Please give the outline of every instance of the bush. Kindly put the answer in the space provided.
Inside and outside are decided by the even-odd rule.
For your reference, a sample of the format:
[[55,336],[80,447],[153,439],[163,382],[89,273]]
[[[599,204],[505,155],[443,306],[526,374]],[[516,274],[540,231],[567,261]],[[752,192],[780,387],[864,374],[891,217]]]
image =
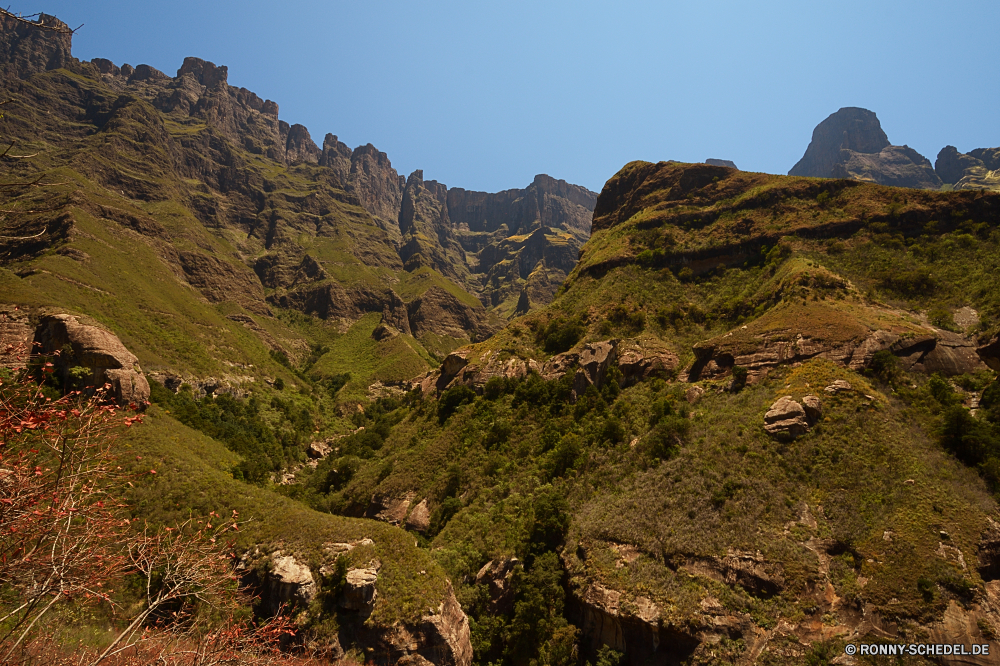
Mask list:
[[466,386],[462,385],[456,385],[444,391],[439,399],[438,406],[438,420],[442,424],[462,405],[474,402],[476,395],[474,391]]
[[928,312],[928,319],[931,324],[937,327],[945,330],[954,331],[958,330],[954,320],[953,313],[945,308],[937,307],[931,308]]
[[882,383],[889,385],[895,385],[899,383],[903,376],[903,371],[898,358],[888,350],[883,350],[877,352],[873,355],[868,367],[868,374],[872,375],[879,379]]
[[690,421],[684,416],[672,414],[660,419],[655,427],[646,437],[643,443],[642,450],[648,458],[664,460],[672,458],[679,450],[685,441],[690,430]]
[[536,336],[536,341],[547,352],[551,354],[562,353],[572,348],[584,335],[585,329],[579,322],[558,318],[551,321],[544,327],[540,329]]
[[732,369],[732,389],[735,393],[743,389],[746,385],[748,374],[748,370],[741,366],[734,366]]
[[568,433],[561,438],[555,446],[549,457],[548,468],[549,476],[553,478],[562,476],[570,469],[574,467],[582,452],[582,444],[580,438],[576,435],[572,433]]
[[948,407],[957,403],[958,399],[950,383],[938,374],[934,373],[928,381],[928,389],[932,397],[943,407]]

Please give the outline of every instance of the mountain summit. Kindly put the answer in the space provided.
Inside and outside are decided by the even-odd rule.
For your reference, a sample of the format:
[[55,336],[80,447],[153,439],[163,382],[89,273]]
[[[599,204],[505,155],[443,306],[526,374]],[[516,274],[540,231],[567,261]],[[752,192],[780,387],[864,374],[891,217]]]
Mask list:
[[927,159],[909,147],[891,145],[875,113],[862,108],[846,107],[832,114],[814,129],[811,141],[800,161],[789,171],[789,175],[828,178],[848,178],[901,187],[937,189],[942,183]]

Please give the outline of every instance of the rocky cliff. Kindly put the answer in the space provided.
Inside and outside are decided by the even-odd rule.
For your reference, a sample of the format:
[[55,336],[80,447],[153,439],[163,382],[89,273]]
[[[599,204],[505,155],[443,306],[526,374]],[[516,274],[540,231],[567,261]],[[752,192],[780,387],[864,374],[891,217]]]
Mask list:
[[891,145],[875,114],[863,108],[846,107],[832,114],[815,128],[811,141],[800,161],[789,171],[789,175],[828,178],[849,178],[900,187],[936,189],[941,185],[940,179],[927,159],[909,147]]
[[954,185],[954,189],[985,190],[1000,191],[1000,148],[984,148],[972,150],[967,154],[961,153],[953,146],[946,146],[939,153],[934,166],[943,183]]
[[[571,267],[588,231],[594,193],[541,175],[529,188],[493,194],[452,190],[414,173],[408,182],[395,171],[387,155],[370,144],[352,150],[329,133],[318,147],[306,127],[280,120],[278,104],[228,83],[228,68],[194,57],[186,58],[173,77],[148,65],[118,65],[104,58],[82,63],[71,56],[71,32],[51,16],[34,23],[3,14],[0,53],[5,93],[18,101],[5,110],[4,129],[15,142],[48,147],[29,162],[13,164],[14,172],[24,176],[41,168],[71,170],[75,179],[45,190],[49,205],[5,222],[0,254],[3,264],[27,276],[40,274],[28,263],[53,250],[78,259],[76,266],[86,272],[108,265],[102,254],[84,250],[90,224],[111,225],[117,237],[108,247],[142,243],[176,284],[207,304],[239,308],[248,316],[273,320],[276,308],[297,309],[348,329],[367,314],[382,315],[393,330],[420,336],[412,363],[427,349],[442,356],[461,343],[488,338],[501,323],[491,309],[510,316],[522,292],[528,305],[548,302]],[[296,357],[293,349],[256,322],[250,328],[268,348]],[[92,285],[104,279],[89,275],[65,275],[65,268],[47,267],[45,274]],[[26,188],[12,191],[14,200],[37,201]],[[132,284],[119,294],[143,294],[145,288]],[[527,228],[547,230],[528,240]],[[184,375],[184,367],[158,369]]]

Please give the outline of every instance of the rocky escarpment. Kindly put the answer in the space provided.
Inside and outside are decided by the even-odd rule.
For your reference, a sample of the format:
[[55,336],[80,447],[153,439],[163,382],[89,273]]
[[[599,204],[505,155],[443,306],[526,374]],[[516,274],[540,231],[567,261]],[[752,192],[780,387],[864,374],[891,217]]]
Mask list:
[[[889,351],[900,360],[900,365],[908,371],[943,374],[949,376],[974,373],[986,367],[976,354],[977,346],[974,338],[932,327],[920,327],[898,319],[882,319],[884,327],[874,330],[859,322],[839,314],[832,306],[829,313],[819,306],[801,309],[802,318],[793,326],[783,330],[770,321],[775,317],[766,317],[718,337],[696,344],[694,348],[696,360],[687,374],[691,381],[723,376],[738,366],[748,370],[748,381],[754,382],[778,365],[801,362],[811,358],[826,358],[856,371],[868,367],[876,352]],[[830,326],[826,323],[835,317],[840,325]]]
[[63,67],[72,60],[71,51],[72,32],[67,25],[55,17],[42,13],[37,15],[37,20],[30,21],[16,16],[5,10],[0,10],[0,60],[7,70],[22,78],[36,73]]
[[[385,154],[369,144],[352,150],[329,133],[319,147],[306,127],[281,120],[277,103],[229,83],[228,68],[199,58],[187,57],[173,76],[148,65],[118,65],[102,57],[82,63],[71,56],[71,33],[48,15],[35,23],[5,15],[0,52],[7,91],[18,105],[4,117],[10,137],[65,148],[58,159],[105,190],[86,190],[63,202],[139,234],[180,281],[211,303],[234,303],[254,315],[271,316],[270,303],[348,322],[370,312],[387,313],[386,324],[406,333],[414,328],[448,338],[437,343],[444,352],[465,340],[488,338],[499,322],[484,310],[507,300],[511,314],[520,293],[527,292],[529,304],[547,302],[570,267],[587,235],[594,193],[541,175],[528,189],[493,194],[451,190],[414,174],[408,188]],[[75,228],[72,216],[49,216],[7,227],[10,238],[0,239],[0,260],[5,264],[36,258],[67,243]],[[404,259],[411,271],[429,267],[456,287],[431,280],[445,291],[430,293],[415,279],[406,290],[393,288],[404,277]],[[504,241],[544,222],[547,232],[522,242],[511,240],[482,267],[477,254],[483,246]],[[149,213],[103,195],[121,196],[135,202],[174,202],[169,214]],[[499,263],[505,270],[490,276],[490,296],[483,293],[482,273]],[[464,248],[461,236],[470,225],[479,236]],[[408,308],[422,323],[412,328],[407,322]],[[462,296],[462,290],[482,300],[479,307]]]
[[[587,565],[580,558],[592,549],[581,545],[573,555],[564,555],[564,563],[572,575],[568,607],[570,619],[582,630],[584,649],[594,655],[603,644],[625,655],[622,664],[668,666],[684,663],[714,663],[725,654],[726,645],[741,644],[741,649],[727,657],[741,657],[735,663],[755,664],[763,652],[778,653],[790,663],[804,663],[813,643],[834,640],[849,642],[894,642],[906,639],[899,622],[839,596],[831,580],[831,564],[836,562],[841,546],[833,541],[810,537],[801,546],[815,555],[814,583],[808,594],[813,600],[812,610],[802,618],[763,625],[749,614],[733,610],[713,594],[703,592],[695,612],[683,622],[671,621],[668,603],[628,591],[621,591],[586,576]],[[697,557],[685,556],[675,557],[676,571],[693,584],[711,582],[767,599],[786,587],[780,563],[769,561],[758,552],[729,551],[722,556]],[[943,643],[990,644],[990,652],[999,648],[990,628],[1000,619],[1000,585],[996,580],[985,584],[984,593],[968,606],[950,600],[939,619],[916,628],[930,640]],[[625,570],[641,556],[634,547],[624,544],[609,544]],[[816,524],[807,506],[799,522],[788,527],[814,531]],[[945,662],[982,666],[993,663],[992,657],[970,655],[961,660]],[[855,663],[846,659],[836,663]]]
[[875,114],[865,109],[846,107],[832,114],[815,128],[811,141],[800,161],[789,171],[789,175],[828,178],[850,178],[901,187],[937,189],[942,183],[927,159],[909,147],[891,145]]

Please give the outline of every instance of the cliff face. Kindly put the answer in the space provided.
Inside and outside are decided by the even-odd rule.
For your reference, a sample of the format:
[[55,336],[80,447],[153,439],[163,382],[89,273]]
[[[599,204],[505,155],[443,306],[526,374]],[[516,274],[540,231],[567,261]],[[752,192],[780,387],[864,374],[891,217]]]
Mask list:
[[517,302],[522,292],[528,295],[530,306],[547,304],[575,263],[580,249],[589,236],[591,218],[597,195],[587,189],[539,174],[527,188],[507,190],[494,194],[447,187],[434,181],[425,182],[419,170],[408,179],[400,216],[400,228],[405,243],[400,255],[413,266],[430,265],[459,281],[488,307],[494,308],[507,317],[518,311]]
[[936,189],[941,185],[940,179],[926,158],[907,146],[895,146],[891,145],[875,114],[863,108],[846,107],[831,115],[815,128],[811,141],[802,159],[789,171],[789,175],[828,178],[847,178],[901,187]]

